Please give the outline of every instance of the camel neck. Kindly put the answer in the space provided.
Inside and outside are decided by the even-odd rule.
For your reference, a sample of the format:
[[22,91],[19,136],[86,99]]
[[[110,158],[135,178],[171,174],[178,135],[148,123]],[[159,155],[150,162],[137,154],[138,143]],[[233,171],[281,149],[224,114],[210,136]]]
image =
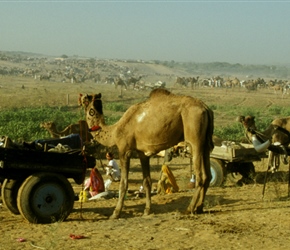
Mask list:
[[91,133],[93,136],[94,140],[105,146],[110,147],[116,145],[116,143],[114,137],[115,129],[115,125],[108,126],[104,124],[100,124],[98,129],[95,131],[91,131]]

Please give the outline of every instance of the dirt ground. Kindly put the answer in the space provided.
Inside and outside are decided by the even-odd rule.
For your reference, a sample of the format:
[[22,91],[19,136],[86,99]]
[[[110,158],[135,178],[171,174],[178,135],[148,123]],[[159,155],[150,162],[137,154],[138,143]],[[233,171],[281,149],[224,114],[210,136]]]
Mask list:
[[[288,166],[281,166],[280,171],[274,175],[271,175],[266,187],[264,198],[262,199],[263,182],[265,170],[265,160],[255,163],[256,169],[256,183],[239,187],[228,181],[224,187],[213,187],[208,190],[205,203],[205,213],[200,215],[183,215],[195,190],[188,187],[190,177],[188,165],[189,159],[174,158],[169,165],[174,174],[180,189],[178,193],[162,195],[153,195],[152,200],[152,214],[148,216],[142,216],[146,198],[138,197],[133,193],[141,187],[141,170],[138,160],[132,160],[130,173],[129,190],[121,218],[117,220],[109,220],[118,198],[101,199],[85,202],[76,201],[73,210],[66,221],[45,225],[27,223],[20,215],[13,215],[1,205],[0,210],[1,228],[0,249],[116,249],[289,249],[290,237],[290,225],[288,216],[290,216],[290,202],[288,196],[287,174]],[[153,187],[156,187],[162,161],[155,158],[152,162],[152,171]],[[110,191],[115,192],[117,197],[118,183],[112,183]],[[76,194],[80,192],[82,187],[72,183]],[[83,236],[83,239],[70,239],[71,234],[78,236]],[[107,177],[103,172],[105,181]]]
[[[29,249],[130,249],[199,249],[289,249],[290,239],[290,201],[288,195],[288,166],[281,165],[278,173],[271,175],[266,187],[264,198],[262,196],[263,182],[267,161],[255,162],[256,174],[255,183],[241,186],[237,186],[228,180],[223,187],[210,187],[206,196],[204,214],[198,215],[183,215],[195,190],[187,187],[190,179],[189,164],[189,159],[180,157],[172,160],[169,165],[174,174],[180,189],[178,193],[162,195],[153,195],[152,200],[152,213],[148,216],[142,216],[145,205],[145,198],[137,196],[133,193],[141,187],[141,168],[137,159],[132,159],[129,180],[129,190],[120,219],[114,220],[108,220],[117,202],[117,198],[101,199],[82,203],[76,200],[73,211],[65,221],[46,225],[32,224],[28,223],[19,215],[12,215],[1,203],[0,208],[0,249],[6,250]],[[272,93],[239,93],[233,92],[229,93],[224,90],[211,91],[205,90],[197,90],[192,94],[203,99],[207,104],[219,103],[235,105],[238,107],[256,105],[287,105],[289,100],[280,98]],[[153,187],[156,187],[163,159],[152,158],[151,162],[152,168]],[[75,94],[81,92],[88,93],[104,91],[104,87],[97,88],[85,84],[70,92]],[[215,123],[222,124],[227,124],[232,117],[228,114],[217,114]],[[72,183],[76,195],[80,192],[83,186]],[[117,193],[119,183],[113,183],[110,187],[111,191]],[[82,236],[82,239],[72,239],[69,235]],[[46,90],[53,93],[53,84]],[[113,89],[108,92],[111,96],[117,91]],[[126,92],[123,98],[128,98],[130,92]],[[108,179],[106,175],[102,172],[104,179]],[[177,92],[184,92],[184,90],[173,90]],[[139,93],[135,95],[147,95],[144,93]],[[57,87],[62,90],[62,84]],[[5,105],[3,99],[1,105]]]

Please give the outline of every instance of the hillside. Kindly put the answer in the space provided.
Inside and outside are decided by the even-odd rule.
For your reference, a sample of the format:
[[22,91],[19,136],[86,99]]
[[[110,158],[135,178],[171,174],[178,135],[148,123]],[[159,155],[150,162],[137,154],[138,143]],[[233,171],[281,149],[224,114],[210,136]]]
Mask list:
[[184,77],[195,77],[199,75],[200,79],[220,76],[224,78],[230,78],[237,77],[243,79],[262,77],[267,79],[276,78],[284,80],[290,78],[290,69],[289,65],[253,65],[231,64],[224,62],[196,63],[192,62],[158,61],[159,60],[152,61],[132,60],[104,59],[75,57],[70,57],[63,55],[59,57],[49,56],[24,52],[0,52],[0,75],[8,75],[19,76],[21,75],[34,77],[43,74],[53,74],[50,80],[59,81],[63,81],[67,75],[72,73],[80,78],[85,76],[84,80],[98,76],[104,82],[106,77],[122,75],[125,77],[134,76],[139,76],[148,77],[148,81],[160,80],[158,79],[165,76],[166,80],[174,81],[177,76]]

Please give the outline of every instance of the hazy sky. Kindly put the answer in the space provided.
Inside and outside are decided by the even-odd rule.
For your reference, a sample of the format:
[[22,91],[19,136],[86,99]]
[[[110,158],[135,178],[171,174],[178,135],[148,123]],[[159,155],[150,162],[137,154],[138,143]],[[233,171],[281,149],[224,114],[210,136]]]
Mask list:
[[265,64],[290,63],[290,1],[177,1],[120,1],[93,1],[46,1],[0,0],[0,51],[19,51],[32,52],[56,56],[65,54],[69,56],[73,55],[112,59],[130,59],[203,62],[223,62],[247,64]]

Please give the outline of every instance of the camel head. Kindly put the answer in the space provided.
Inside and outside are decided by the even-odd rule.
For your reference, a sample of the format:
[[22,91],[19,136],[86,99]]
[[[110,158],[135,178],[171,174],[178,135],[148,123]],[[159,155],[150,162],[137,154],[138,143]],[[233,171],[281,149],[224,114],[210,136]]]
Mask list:
[[104,124],[103,110],[101,97],[102,97],[101,93],[98,94],[88,95],[89,94],[83,95],[80,94],[79,101],[79,105],[83,107],[84,107],[86,114],[86,120],[87,124],[91,131],[94,126],[100,127],[99,126],[100,122]]
[[79,95],[78,104],[78,105],[86,108],[92,100],[92,95],[87,95],[89,94],[84,95],[80,93]]
[[103,114],[103,110],[101,97],[102,97],[101,93],[97,94],[94,94],[92,100],[93,106],[97,112],[101,115]]
[[236,119],[236,121],[241,122],[245,129],[249,129],[250,128],[256,130],[255,121],[255,116],[238,116]]
[[[101,93],[92,95],[85,94],[87,95],[79,94],[78,105],[83,107],[86,108],[92,103],[99,102],[101,102],[101,97],[102,97]],[[97,106],[99,106],[98,104]],[[100,113],[102,113],[101,111]]]
[[54,122],[50,121],[46,122],[42,122],[40,125],[41,128],[48,129],[52,129],[56,128],[56,124]]
[[45,129],[49,132],[53,139],[54,138],[59,138],[60,135],[58,134],[56,124],[54,122],[50,121],[48,122],[42,122],[40,125],[40,127]]

